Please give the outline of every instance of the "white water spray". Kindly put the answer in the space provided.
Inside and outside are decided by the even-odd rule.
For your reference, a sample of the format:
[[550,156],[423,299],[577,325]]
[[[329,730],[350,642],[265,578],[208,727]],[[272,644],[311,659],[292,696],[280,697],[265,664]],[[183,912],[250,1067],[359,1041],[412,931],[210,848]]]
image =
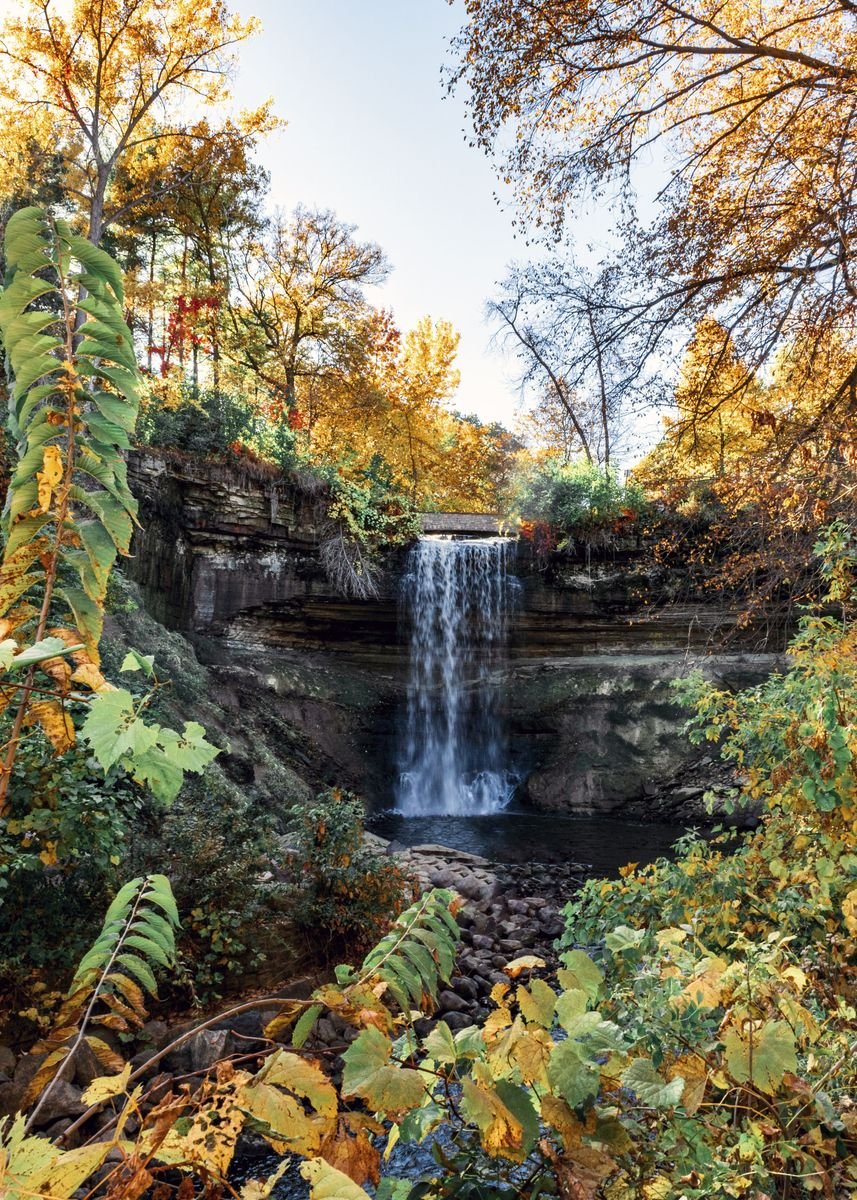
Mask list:
[[498,812],[509,802],[516,780],[508,769],[506,743],[500,709],[496,675],[505,652],[508,614],[517,581],[509,577],[507,566],[511,540],[495,537],[466,540],[424,536],[411,550],[403,586],[403,609],[410,628],[410,666],[405,733],[400,754],[396,809],[406,816],[434,815],[469,816]]

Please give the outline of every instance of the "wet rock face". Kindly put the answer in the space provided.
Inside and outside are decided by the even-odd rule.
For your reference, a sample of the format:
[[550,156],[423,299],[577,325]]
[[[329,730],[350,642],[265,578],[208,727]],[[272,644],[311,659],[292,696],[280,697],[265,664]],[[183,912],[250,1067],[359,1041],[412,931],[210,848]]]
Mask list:
[[[269,692],[273,709],[306,735],[330,770],[329,782],[357,790],[377,804],[389,803],[395,774],[397,734],[405,706],[408,646],[398,627],[398,592],[406,554],[402,549],[387,556],[378,599],[360,602],[335,593],[321,569],[318,551],[326,506],[325,497],[296,483],[260,474],[252,478],[229,467],[138,452],[130,457],[129,480],[140,501],[142,532],[136,537],[129,566],[154,617],[191,638],[201,659],[214,666],[226,689],[236,682]],[[669,682],[695,664],[732,687],[760,681],[778,661],[771,655],[730,654],[696,659],[733,620],[733,615],[699,601],[659,607],[653,600],[671,585],[645,569],[641,548],[631,543],[596,560],[555,564],[545,572],[522,544],[514,571],[519,580],[517,603],[509,621],[509,653],[500,678],[514,766],[524,781],[524,800],[545,811],[609,812],[650,797],[694,756],[681,731],[686,715],[676,706]]]
[[[739,688],[759,682],[772,670],[775,658],[765,655],[723,655],[702,660],[676,654],[605,656],[551,661],[515,669],[508,688],[513,742],[524,749],[520,766],[528,801],[539,810],[580,813],[625,811],[634,801],[636,816],[682,818],[680,808],[660,809],[652,802],[685,765],[706,755],[690,746],[682,730],[689,714],[677,705],[671,681],[697,666],[722,687]],[[693,816],[704,817],[704,806],[696,804]]]

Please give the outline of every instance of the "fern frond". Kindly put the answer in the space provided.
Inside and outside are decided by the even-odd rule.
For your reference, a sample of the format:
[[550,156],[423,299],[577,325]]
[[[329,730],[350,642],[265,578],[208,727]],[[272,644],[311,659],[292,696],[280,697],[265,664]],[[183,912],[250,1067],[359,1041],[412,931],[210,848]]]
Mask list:
[[119,891],[109,907],[96,940],[79,963],[50,1034],[33,1049],[48,1056],[26,1091],[22,1104],[26,1107],[42,1097],[28,1121],[29,1128],[54,1083],[58,1080],[84,1039],[102,1065],[114,1072],[122,1070],[125,1062],[105,1041],[86,1032],[92,1023],[125,1031],[141,1026],[147,1018],[142,989],[118,967],[118,963],[139,980],[151,995],[156,995],[156,981],[150,964],[170,968],[175,965],[175,931],[179,926],[178,913],[169,883],[164,875],[154,874],[128,881]]
[[[122,449],[127,450],[138,412],[140,380],[131,334],[124,320],[122,273],[110,256],[75,233],[65,221],[52,219],[39,208],[22,208],[6,223],[5,248],[10,281],[0,297],[0,330],[12,376],[8,424],[18,449],[19,460],[13,475],[3,523],[8,542],[2,566],[0,616],[31,589],[43,584],[42,546],[33,557],[28,550],[47,536],[55,561],[53,571],[65,566],[80,583],[54,594],[67,605],[71,619],[96,662],[107,576],[117,554],[127,554],[137,505],[128,488]],[[92,516],[82,522],[70,503],[76,498]]]
[[458,900],[456,893],[445,889],[433,889],[399,916],[391,930],[367,955],[360,970],[361,978],[371,976],[383,981],[404,1012],[414,1007],[424,1009],[435,1004],[439,985],[448,981],[452,973],[460,931],[452,911]]

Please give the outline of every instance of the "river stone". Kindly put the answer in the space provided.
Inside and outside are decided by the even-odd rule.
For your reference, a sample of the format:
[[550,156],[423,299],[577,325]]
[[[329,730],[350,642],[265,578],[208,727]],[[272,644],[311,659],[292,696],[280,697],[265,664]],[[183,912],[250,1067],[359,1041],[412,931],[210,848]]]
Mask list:
[[24,1085],[13,1082],[2,1082],[0,1086],[0,1118],[13,1115],[20,1109],[24,1089]]
[[494,945],[494,939],[488,936],[480,934],[474,934],[472,937],[472,945],[478,950],[491,950]]
[[156,1019],[148,1020],[142,1027],[139,1036],[140,1040],[159,1050],[166,1046],[171,1037],[171,1031],[166,1022]]
[[226,1040],[228,1035],[226,1030],[205,1029],[198,1032],[189,1042],[189,1048],[191,1064],[194,1071],[206,1070],[212,1066],[224,1055]]
[[105,1075],[105,1069],[99,1062],[89,1044],[84,1039],[78,1047],[74,1056],[74,1082],[85,1088],[96,1079]]
[[443,1019],[453,1032],[466,1028],[474,1023],[471,1014],[467,1012],[452,1011],[444,1015]]
[[27,1053],[18,1060],[13,1077],[14,1083],[23,1087],[26,1087],[34,1077],[39,1067],[46,1056]]
[[81,1099],[82,1092],[80,1088],[64,1080],[59,1080],[50,1090],[46,1092],[44,1102],[35,1119],[34,1125],[39,1128],[44,1128],[63,1118],[78,1116],[87,1110]]
[[0,1071],[11,1079],[14,1074],[17,1061],[16,1056],[9,1046],[0,1045]]
[[451,989],[457,994],[472,1000],[476,999],[477,993],[477,987],[475,983],[472,979],[458,975],[452,977],[450,981]]
[[440,993],[438,1000],[438,1007],[443,1013],[454,1012],[460,1012],[465,1010],[469,1007],[467,1001],[452,991],[445,990]]

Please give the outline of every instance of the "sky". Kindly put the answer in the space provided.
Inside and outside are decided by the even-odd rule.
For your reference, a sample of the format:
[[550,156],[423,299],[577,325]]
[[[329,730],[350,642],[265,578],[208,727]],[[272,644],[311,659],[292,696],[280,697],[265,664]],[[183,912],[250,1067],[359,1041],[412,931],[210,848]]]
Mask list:
[[407,329],[425,314],[450,320],[461,335],[458,363],[462,379],[455,407],[488,420],[512,421],[518,400],[513,360],[487,350],[492,329],[484,323],[484,306],[511,260],[527,256],[524,245],[513,236],[511,211],[494,200],[497,181],[486,155],[466,145],[464,103],[446,96],[440,66],[449,62],[448,41],[461,23],[461,5],[452,8],[443,0],[239,0],[237,11],[261,18],[263,33],[241,47],[234,96],[240,107],[254,106],[270,96],[287,127],[265,143],[260,155],[271,174],[271,204],[286,210],[302,205],[333,209],[340,218],[358,227],[358,238],[380,243],[393,267],[392,275],[371,299],[393,310],[400,328]]

